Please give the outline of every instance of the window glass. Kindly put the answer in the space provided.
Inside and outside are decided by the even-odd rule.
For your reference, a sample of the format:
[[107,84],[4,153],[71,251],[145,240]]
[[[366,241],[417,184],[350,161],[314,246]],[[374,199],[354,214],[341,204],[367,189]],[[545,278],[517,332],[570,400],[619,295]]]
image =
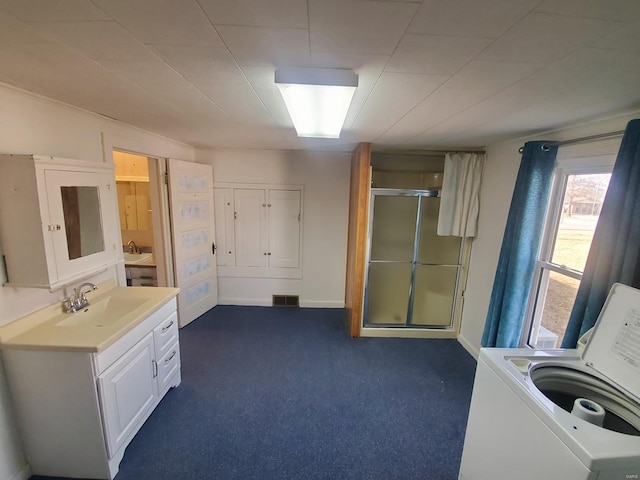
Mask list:
[[610,178],[611,167],[606,165],[598,167],[591,166],[568,168],[558,168],[550,201],[542,246],[539,255],[529,305],[527,319],[529,323],[527,344],[536,348],[558,348],[563,337],[576,296]]

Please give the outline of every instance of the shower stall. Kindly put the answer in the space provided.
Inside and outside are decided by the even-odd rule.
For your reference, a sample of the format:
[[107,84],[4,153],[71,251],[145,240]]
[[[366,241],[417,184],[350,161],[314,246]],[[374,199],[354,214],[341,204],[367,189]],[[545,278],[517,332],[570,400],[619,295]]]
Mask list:
[[448,329],[453,327],[455,302],[462,266],[463,245],[460,237],[443,237],[436,234],[440,200],[437,190],[416,190],[373,188],[371,192],[369,222],[369,241],[365,292],[364,327],[374,327]]

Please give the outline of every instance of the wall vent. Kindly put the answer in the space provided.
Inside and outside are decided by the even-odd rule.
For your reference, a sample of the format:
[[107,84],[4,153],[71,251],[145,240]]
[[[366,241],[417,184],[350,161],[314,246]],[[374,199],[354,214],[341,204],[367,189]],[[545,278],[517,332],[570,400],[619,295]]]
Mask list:
[[272,295],[272,305],[282,307],[299,307],[299,295]]

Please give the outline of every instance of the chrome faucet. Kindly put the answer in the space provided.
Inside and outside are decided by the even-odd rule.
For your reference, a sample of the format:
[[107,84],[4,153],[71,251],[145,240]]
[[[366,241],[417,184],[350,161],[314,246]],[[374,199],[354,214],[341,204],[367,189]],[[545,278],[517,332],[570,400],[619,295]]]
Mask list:
[[[65,313],[74,313],[83,308],[87,307],[89,303],[86,297],[86,292],[95,290],[98,288],[95,284],[88,282],[82,284],[78,287],[74,289],[74,294],[63,301],[63,309]],[[90,287],[86,290],[83,290],[84,287]]]
[[139,254],[140,252],[139,248],[137,246],[133,240],[129,241],[127,245],[128,245],[130,252],[128,253],[135,254]]

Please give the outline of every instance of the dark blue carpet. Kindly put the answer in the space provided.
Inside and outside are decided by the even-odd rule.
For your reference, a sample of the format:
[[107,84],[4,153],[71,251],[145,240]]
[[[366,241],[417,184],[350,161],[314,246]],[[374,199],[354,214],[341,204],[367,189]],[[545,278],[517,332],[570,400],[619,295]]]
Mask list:
[[297,309],[254,307],[218,306],[181,330],[183,384],[170,391],[128,447],[115,480],[142,480],[361,479],[365,480],[418,479],[457,479],[476,361],[454,340],[384,339],[349,339],[343,328],[343,309]]

